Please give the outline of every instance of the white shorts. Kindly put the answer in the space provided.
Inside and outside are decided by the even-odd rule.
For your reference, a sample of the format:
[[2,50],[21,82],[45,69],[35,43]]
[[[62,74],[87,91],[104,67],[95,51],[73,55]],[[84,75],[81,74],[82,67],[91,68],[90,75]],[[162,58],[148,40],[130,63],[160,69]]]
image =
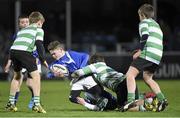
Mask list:
[[82,90],[89,89],[97,85],[97,84],[92,77],[93,76],[90,76],[86,77],[80,80],[73,84],[72,85],[71,90]]

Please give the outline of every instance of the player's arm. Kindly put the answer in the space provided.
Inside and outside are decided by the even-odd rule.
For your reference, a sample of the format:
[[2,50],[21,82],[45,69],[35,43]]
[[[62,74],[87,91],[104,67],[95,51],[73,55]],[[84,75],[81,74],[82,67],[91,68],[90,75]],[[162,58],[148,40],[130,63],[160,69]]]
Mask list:
[[39,57],[40,60],[42,64],[44,64],[47,68],[48,66],[48,65],[45,59],[45,50],[43,45],[43,41],[37,40],[36,40],[35,44],[36,44]]
[[142,50],[144,49],[146,42],[149,36],[149,32],[148,27],[149,27],[147,22],[144,21],[139,24],[140,37],[141,35],[140,45],[139,49]]
[[9,72],[11,64],[12,64],[12,60],[9,58],[5,67],[4,66],[4,70],[7,74]]
[[141,38],[140,42],[139,49],[138,49],[134,51],[133,52],[133,59],[135,59],[140,56],[141,52],[144,48],[147,40],[149,36],[148,25],[146,22],[142,22],[141,24],[140,22],[139,29]]
[[47,68],[48,66],[48,65],[45,59],[45,50],[43,45],[43,41],[44,31],[41,29],[37,29],[38,31],[36,37],[35,46],[36,44],[38,54],[39,56],[39,58],[42,64],[44,64]]
[[92,64],[90,65],[89,65],[85,67],[84,67],[81,69],[75,71],[75,72],[71,74],[71,77],[76,78],[78,78],[82,76],[93,74],[97,72],[97,71],[94,65]]

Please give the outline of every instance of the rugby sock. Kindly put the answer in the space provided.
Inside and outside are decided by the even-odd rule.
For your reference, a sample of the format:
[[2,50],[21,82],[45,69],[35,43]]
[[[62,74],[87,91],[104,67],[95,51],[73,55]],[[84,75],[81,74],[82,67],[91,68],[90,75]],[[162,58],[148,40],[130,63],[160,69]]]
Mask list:
[[95,105],[90,104],[86,102],[85,102],[84,106],[91,110],[97,110],[97,106]]
[[128,93],[128,103],[129,103],[135,100],[135,93]]
[[146,110],[143,105],[139,105],[139,111],[143,111],[142,112],[146,111]]
[[19,90],[17,93],[16,91],[15,98],[15,105],[17,103],[20,92]]
[[40,105],[40,97],[38,96],[34,96],[34,99],[33,100],[35,105]]
[[15,96],[14,95],[10,95],[9,97],[9,101],[11,104],[15,104]]
[[163,101],[165,98],[163,93],[161,92],[159,93],[157,93],[157,97],[159,101]]

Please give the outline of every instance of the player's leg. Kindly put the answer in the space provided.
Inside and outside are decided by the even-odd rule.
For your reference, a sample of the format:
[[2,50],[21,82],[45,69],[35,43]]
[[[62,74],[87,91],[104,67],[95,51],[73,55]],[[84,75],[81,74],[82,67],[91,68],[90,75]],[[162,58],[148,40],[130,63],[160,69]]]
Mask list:
[[40,113],[46,113],[46,112],[42,107],[40,104],[40,92],[41,78],[39,72],[37,68],[36,62],[36,58],[31,55],[33,54],[29,53],[25,53],[22,62],[24,66],[25,67],[32,78],[32,88],[34,95],[34,105],[32,109],[32,110],[37,112]]
[[12,83],[11,81],[10,91],[9,100],[6,106],[6,110],[13,111],[17,111],[17,108],[15,104],[16,98],[15,100],[15,95],[19,87],[19,81],[18,81],[21,77],[21,72],[19,71],[20,72],[15,72],[14,70],[14,75]]
[[96,103],[94,105],[96,106],[96,110],[100,111],[104,111],[104,110],[106,107],[108,103],[108,98],[104,97],[103,94],[104,88],[100,85],[96,85],[86,90],[86,92],[91,93],[89,94],[93,95],[94,99],[96,99]]
[[117,108],[117,99],[110,93],[104,90],[103,89],[102,97],[109,99],[108,100],[108,102],[105,108],[103,109],[106,110],[113,110]]
[[153,73],[148,71],[144,71],[143,74],[144,81],[146,82],[146,83],[156,95],[159,102],[158,106],[157,107],[157,111],[163,111],[166,107],[168,104],[166,99],[164,95],[161,91],[159,86],[157,82],[153,80]]
[[32,78],[31,83],[33,84],[31,85],[34,95],[35,98],[36,96],[35,105],[40,105],[40,75],[38,71],[39,70],[34,70],[36,71],[30,72],[30,74]]
[[[86,77],[82,79],[81,79],[78,81],[72,84],[71,92],[70,95],[69,100],[74,103],[78,103],[82,105],[91,110],[99,110],[99,108],[97,106],[86,101],[82,98],[81,100],[80,95],[81,94],[77,91],[84,91],[92,93],[92,89],[94,90],[96,88],[97,84],[93,79],[91,76],[87,76],[89,77]],[[95,90],[94,92],[98,91],[99,90]],[[93,96],[97,96],[96,94]]]
[[18,88],[15,95],[15,105],[17,102],[20,94],[20,90],[23,80],[24,76],[23,71],[24,73],[24,69],[22,69],[21,72],[21,78],[18,80],[14,80],[13,78],[12,82],[18,81]]
[[34,104],[34,95],[32,87],[33,85],[32,76],[31,78],[29,74],[28,73],[28,77],[26,81],[26,84],[31,94],[31,98],[29,103],[28,106],[29,109],[33,109],[32,108]]
[[135,100],[135,93],[136,87],[136,83],[135,79],[136,77],[139,73],[139,71],[136,67],[130,66],[130,68],[129,68],[127,73],[126,74],[127,79],[126,77],[127,87],[128,92],[127,99],[128,104],[129,103]]
[[[28,78],[26,82],[26,84],[31,93],[31,99],[28,105],[28,108],[31,109],[32,109],[32,108],[34,104],[34,97],[33,88],[32,90],[33,83],[32,78],[28,72],[27,74]],[[36,58],[36,62],[39,73],[41,74],[41,64],[39,60],[39,59]]]
[[136,84],[135,79],[138,74],[148,66],[149,66],[149,62],[148,61],[141,58],[138,58],[134,60],[133,61],[131,64],[130,68],[129,68],[127,73],[126,74],[127,80],[126,78],[127,83],[128,97],[127,95],[128,100],[127,98],[128,101],[126,105],[125,104],[124,109],[125,111],[129,109],[129,105],[130,105],[137,100],[135,100],[135,94]]
[[38,70],[36,70],[31,72],[30,73],[30,74],[32,78],[32,84],[33,82],[32,87],[32,89],[34,94],[33,103],[34,101],[34,106],[32,108],[33,111],[40,113],[46,113],[46,112],[42,107],[40,103],[40,90],[41,80],[40,75]]
[[73,103],[80,104],[87,108],[91,110],[95,110],[96,108],[96,106],[90,103],[89,103],[82,98],[80,96],[81,91],[84,91],[84,86],[83,88],[84,83],[84,79],[82,79],[78,81],[77,82],[72,84],[71,91],[69,96],[69,100]]
[[10,91],[9,100],[6,106],[6,109],[12,111],[17,111],[17,107],[15,105],[15,95],[18,90],[19,86],[19,81],[21,78],[21,68],[22,70],[21,66],[21,62],[18,60],[21,55],[21,53],[19,56],[19,53],[15,51],[11,51],[10,54],[10,59],[12,60],[14,72],[13,79],[12,79],[13,81],[11,82]]

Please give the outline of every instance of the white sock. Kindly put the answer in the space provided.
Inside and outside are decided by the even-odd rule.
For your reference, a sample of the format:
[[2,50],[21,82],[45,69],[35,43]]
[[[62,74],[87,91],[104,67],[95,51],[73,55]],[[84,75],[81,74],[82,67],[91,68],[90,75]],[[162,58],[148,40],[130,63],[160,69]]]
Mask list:
[[89,109],[92,110],[98,110],[98,107],[95,105],[85,102],[84,106]]

